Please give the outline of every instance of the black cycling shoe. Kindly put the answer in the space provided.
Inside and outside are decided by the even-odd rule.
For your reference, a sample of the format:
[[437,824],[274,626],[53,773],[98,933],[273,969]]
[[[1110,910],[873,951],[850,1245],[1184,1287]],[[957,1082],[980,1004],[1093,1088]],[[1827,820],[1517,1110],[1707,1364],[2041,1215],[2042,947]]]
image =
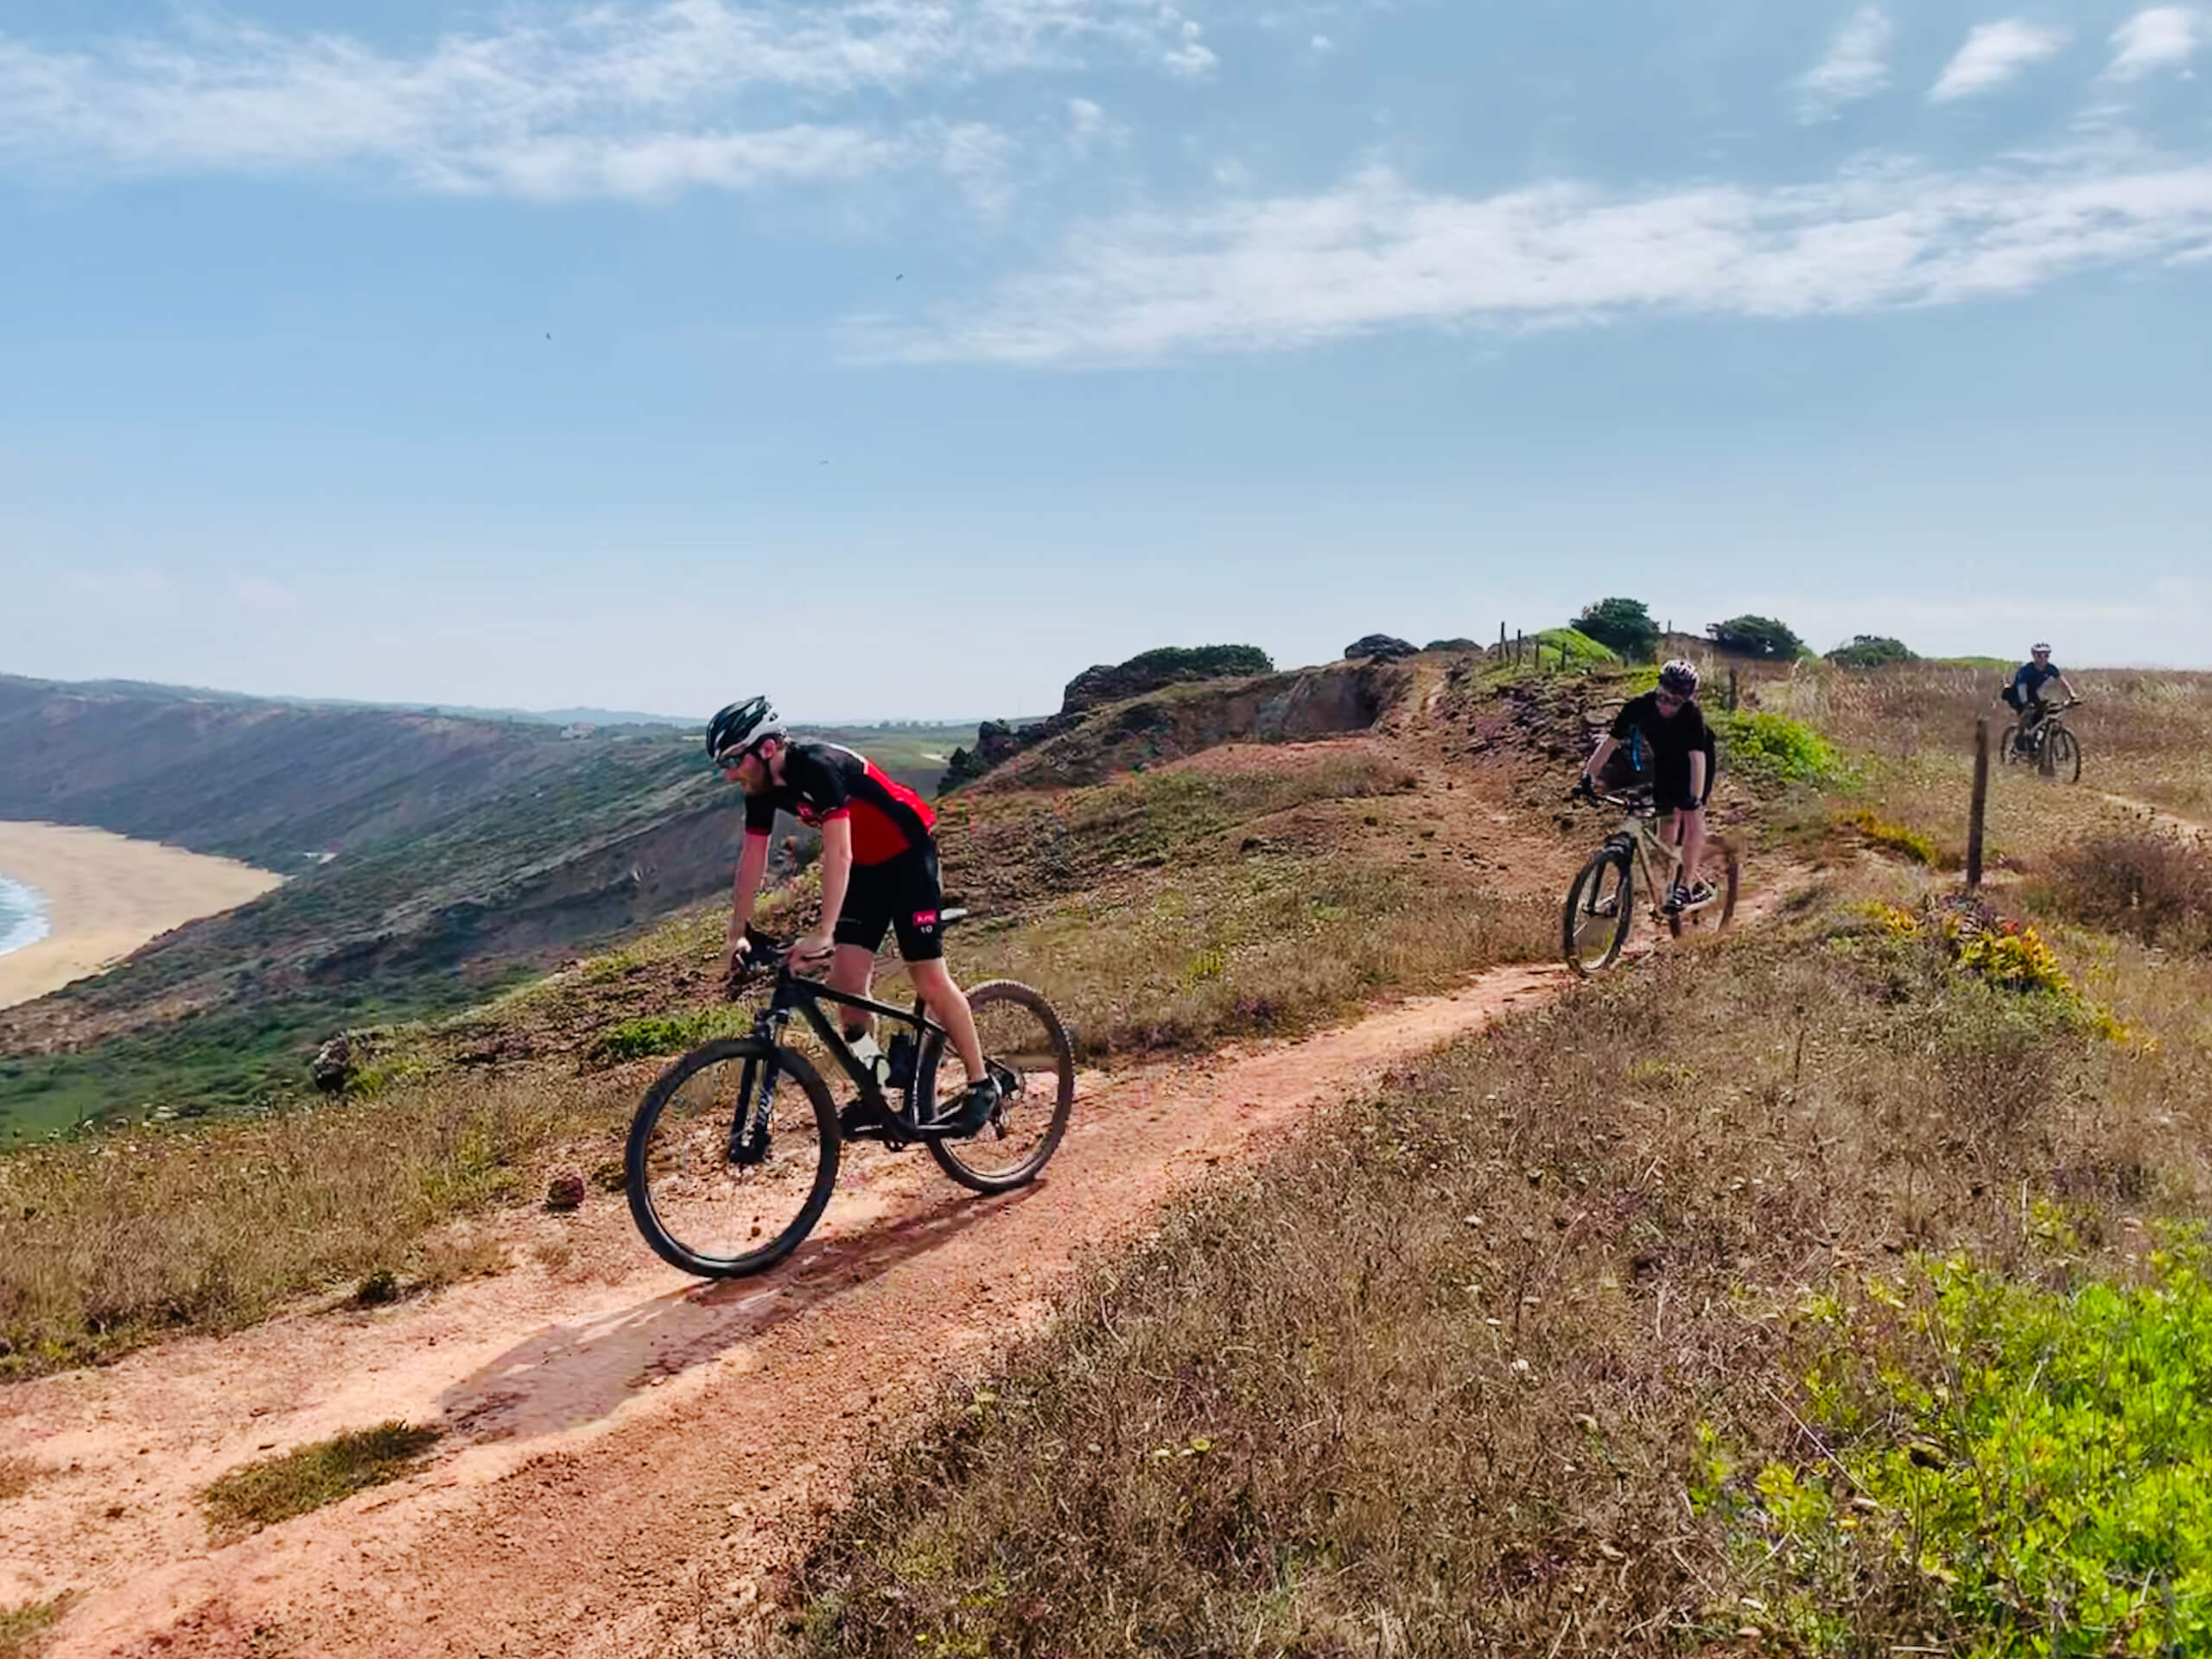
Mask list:
[[987,1124],[1002,1098],[997,1081],[988,1077],[982,1081],[969,1084],[964,1096],[931,1126],[947,1135],[966,1136],[976,1133]]

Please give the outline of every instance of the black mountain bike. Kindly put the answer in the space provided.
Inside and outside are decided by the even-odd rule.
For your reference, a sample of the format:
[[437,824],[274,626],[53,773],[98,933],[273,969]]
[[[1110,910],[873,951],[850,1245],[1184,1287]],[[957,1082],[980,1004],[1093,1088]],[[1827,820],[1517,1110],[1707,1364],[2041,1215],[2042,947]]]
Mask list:
[[1999,755],[2004,763],[2033,764],[2039,774],[2070,783],[2079,781],[2082,755],[2079,741],[2061,718],[2061,712],[2078,707],[2082,700],[2077,697],[2053,706],[2043,719],[2024,734],[2019,722],[2007,725],[2000,739]]
[[[749,1037],[709,1041],[679,1058],[654,1083],[634,1114],[626,1154],[626,1191],[633,1219],[648,1244],[670,1264],[702,1277],[732,1278],[763,1271],[791,1253],[820,1220],[835,1187],[843,1140],[868,1138],[895,1148],[921,1143],[952,1179],[980,1193],[1000,1193],[1033,1180],[1058,1147],[1068,1125],[1076,1085],[1072,1041],[1048,1002],[1036,989],[1009,981],[991,981],[967,989],[988,1065],[1002,1096],[988,1119],[973,1130],[958,1122],[967,1081],[946,1033],[918,1001],[910,1011],[836,991],[792,970],[790,942],[753,933],[752,972],[774,970],[773,989]],[[829,1089],[812,1061],[785,1041],[795,1013],[859,1090],[860,1116],[875,1121],[845,1133]],[[883,1047],[890,1069],[884,1078],[853,1054],[823,1003],[864,1012],[902,1028]],[[940,926],[949,926],[969,913],[958,908],[941,912]]]
[[1570,793],[1570,801],[1620,808],[1625,815],[1620,826],[1584,866],[1569,889],[1563,917],[1563,952],[1566,962],[1579,976],[1588,976],[1616,963],[1632,930],[1637,902],[1637,877],[1639,868],[1654,914],[1678,938],[1687,925],[1726,929],[1733,914],[1740,880],[1740,860],[1735,847],[1719,837],[1709,839],[1705,856],[1707,871],[1716,875],[1712,899],[1671,912],[1664,908],[1664,892],[1680,871],[1681,854],[1656,834],[1656,809],[1648,791],[1600,795],[1584,783]]

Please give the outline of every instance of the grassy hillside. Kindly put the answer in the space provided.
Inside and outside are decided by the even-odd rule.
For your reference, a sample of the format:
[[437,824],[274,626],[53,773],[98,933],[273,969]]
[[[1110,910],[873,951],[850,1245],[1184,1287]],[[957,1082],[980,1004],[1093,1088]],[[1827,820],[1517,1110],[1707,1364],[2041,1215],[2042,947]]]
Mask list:
[[[666,1050],[745,1014],[719,1003],[716,971],[724,912],[712,899],[610,950],[460,1013],[388,1027],[365,1036],[353,1093],[342,1102],[201,1124],[133,1124],[25,1147],[0,1160],[0,1332],[16,1370],[37,1370],[119,1351],[175,1328],[220,1329],[260,1317],[302,1291],[341,1292],[379,1272],[408,1287],[435,1285],[458,1271],[442,1229],[457,1216],[543,1190],[542,1163],[556,1157],[589,1169],[617,1150],[628,1111]],[[1204,1047],[1227,1035],[1295,1032],[1340,1016],[1380,993],[1429,988],[1478,966],[1548,954],[1556,921],[1544,852],[1485,806],[1516,784],[1505,753],[1448,779],[1430,772],[1418,746],[1404,758],[1356,738],[1307,746],[1233,747],[1097,785],[1048,792],[999,791],[949,804],[942,824],[949,893],[979,912],[950,942],[954,967],[966,980],[1010,973],[1052,995],[1092,1064]],[[99,1243],[124,1233],[136,1241],[125,1261]],[[810,902],[804,881],[782,903]]]
[[385,709],[318,708],[149,687],[74,687],[0,679],[0,815],[85,823],[251,861],[288,874],[287,884],[248,906],[165,935],[113,971],[0,1014],[0,1137],[40,1133],[105,1115],[194,1114],[263,1104],[301,1091],[315,1046],[344,1026],[447,1010],[688,902],[726,880],[733,830],[728,791],[699,763],[691,739],[674,732],[627,732],[567,739],[551,726],[467,721]]
[[1818,868],[1773,927],[1618,975],[1390,1081],[1252,1176],[1218,1184],[1096,1272],[1058,1325],[982,1377],[963,1379],[920,1434],[873,1461],[853,1506],[825,1522],[783,1592],[789,1652],[828,1653],[2186,1653],[2212,1643],[2212,1439],[2203,1430],[2212,1274],[2201,1221],[2212,1189],[2212,850],[2101,797],[2096,786],[2192,807],[2205,798],[2212,679],[2088,673],[2083,786],[2000,775],[1992,830],[2012,848],[1991,893],[1970,901],[1894,825],[1944,842],[1961,818],[1983,676],[1923,666],[1863,675],[1778,673],[1755,682],[1766,751],[1833,755],[1800,779],[1769,775],[1764,861],[1794,855]]

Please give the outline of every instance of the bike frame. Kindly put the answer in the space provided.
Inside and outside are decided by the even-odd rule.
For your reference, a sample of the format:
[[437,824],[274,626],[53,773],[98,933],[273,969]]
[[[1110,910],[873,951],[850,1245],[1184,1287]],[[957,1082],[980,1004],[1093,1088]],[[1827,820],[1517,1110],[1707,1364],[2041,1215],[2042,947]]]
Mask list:
[[1679,849],[1661,837],[1658,826],[1673,814],[1661,815],[1656,808],[1640,810],[1630,808],[1619,828],[1605,842],[1606,848],[1630,855],[1632,868],[1642,870],[1647,896],[1655,908],[1663,906],[1664,901],[1655,869],[1664,867],[1671,874],[1680,870],[1683,858]]
[[[871,1068],[861,1063],[822,1006],[825,1002],[875,1015],[915,1030],[917,1062],[927,1035],[948,1036],[944,1027],[930,1018],[918,995],[911,1010],[835,989],[818,981],[792,972],[788,958],[779,963],[777,981],[768,1006],[754,1022],[754,1035],[776,1046],[781,1044],[784,1032],[794,1013],[802,1017],[864,1099],[914,1139],[929,1135],[901,1106],[893,1104]],[[758,1121],[771,1103],[779,1069],[771,1062],[761,1077],[753,1075],[758,1061],[749,1061],[741,1080],[741,1109],[733,1116],[730,1145],[734,1160],[758,1129]]]

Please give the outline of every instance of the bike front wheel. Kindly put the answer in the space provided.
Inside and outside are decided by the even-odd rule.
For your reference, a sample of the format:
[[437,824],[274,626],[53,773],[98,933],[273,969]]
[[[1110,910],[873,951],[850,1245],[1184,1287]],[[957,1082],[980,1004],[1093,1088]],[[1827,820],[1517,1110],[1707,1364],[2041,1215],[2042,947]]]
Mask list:
[[1563,948],[1566,963],[1580,976],[1586,976],[1611,966],[1618,959],[1633,925],[1635,894],[1630,858],[1608,849],[1594,855],[1585,866],[1569,889],[1563,918]]
[[2060,781],[2070,783],[2078,782],[2081,768],[2081,752],[2078,741],[2069,730],[2060,726],[2050,734],[2044,756],[2044,765],[2049,775]]
[[[804,1058],[756,1037],[709,1042],[681,1057],[654,1082],[633,1118],[626,1154],[626,1192],[634,1222],[656,1254],[686,1273],[730,1279],[763,1271],[788,1255],[817,1224],[831,1196],[838,1166],[839,1134],[836,1108],[825,1084]],[[760,1101],[765,1089],[767,1106],[747,1126],[747,1104]]]
[[[1074,1098],[1076,1066],[1071,1040],[1050,1003],[1035,989],[1014,981],[992,981],[969,988],[967,995],[988,1069],[1001,1085],[1001,1100],[990,1119],[970,1136],[928,1139],[928,1151],[950,1178],[971,1190],[989,1194],[1010,1190],[1032,1181],[1049,1160],[1066,1131]],[[944,1038],[932,1032],[918,1058],[912,1099],[918,1111],[931,1118],[950,1114],[967,1089],[963,1071]]]

